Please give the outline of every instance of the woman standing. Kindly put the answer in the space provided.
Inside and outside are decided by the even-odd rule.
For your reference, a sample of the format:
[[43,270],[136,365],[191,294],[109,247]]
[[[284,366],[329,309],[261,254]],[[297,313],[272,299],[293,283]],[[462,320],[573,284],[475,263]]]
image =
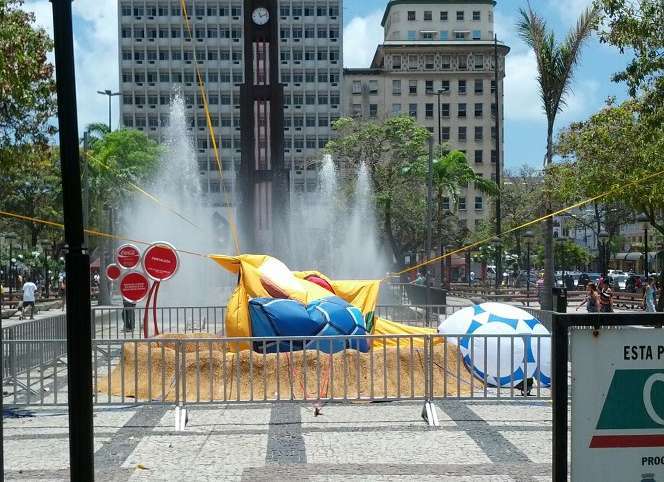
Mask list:
[[656,292],[654,280],[650,277],[646,282],[644,288],[644,306],[646,312],[656,312]]

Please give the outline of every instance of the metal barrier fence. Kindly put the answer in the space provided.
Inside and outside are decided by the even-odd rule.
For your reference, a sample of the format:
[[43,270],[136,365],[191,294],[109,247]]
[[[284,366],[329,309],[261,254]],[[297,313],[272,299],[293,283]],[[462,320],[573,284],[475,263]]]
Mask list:
[[45,339],[50,340],[57,339],[61,340],[66,338],[66,318],[63,313],[52,317],[36,320],[32,320],[2,328],[3,345],[2,350],[2,370],[3,384],[14,384],[14,386],[23,386],[19,376],[44,363],[58,360],[66,354],[66,343],[60,343],[44,346],[44,350],[38,353],[19,343],[4,343],[4,341]]
[[[547,335],[454,335],[383,335],[275,338],[198,338],[93,340],[93,370],[94,404],[101,405],[152,404],[173,405],[289,401],[321,404],[356,400],[369,401],[460,399],[476,398],[487,399],[520,398],[532,389],[529,399],[550,397],[550,389],[542,382],[540,368],[551,366],[538,355],[536,365],[522,354],[527,343],[540,356],[550,344]],[[43,358],[41,354],[60,349],[67,343],[63,340],[9,340],[2,343],[9,353],[27,353],[41,363],[16,378],[3,402],[10,405],[63,405],[67,403],[67,368],[56,361]],[[527,384],[520,383],[515,373],[520,367],[531,376]],[[492,371],[502,376],[502,387],[491,386]],[[463,354],[457,347],[462,341],[467,348]],[[474,366],[472,375],[468,365]]]

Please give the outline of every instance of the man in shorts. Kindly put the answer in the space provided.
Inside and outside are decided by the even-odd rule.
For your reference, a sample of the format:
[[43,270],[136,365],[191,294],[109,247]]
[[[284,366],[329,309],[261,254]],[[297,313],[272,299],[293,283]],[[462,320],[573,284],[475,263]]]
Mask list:
[[35,301],[35,294],[37,290],[37,286],[32,282],[31,278],[26,278],[26,282],[24,283],[22,289],[23,293],[22,314],[21,318],[25,313],[26,308],[30,307],[30,319],[34,319]]

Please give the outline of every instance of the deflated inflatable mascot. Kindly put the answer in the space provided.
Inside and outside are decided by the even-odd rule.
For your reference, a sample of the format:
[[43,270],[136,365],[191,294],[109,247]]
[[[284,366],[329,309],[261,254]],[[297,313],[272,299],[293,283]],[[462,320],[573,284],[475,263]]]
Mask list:
[[[293,272],[282,262],[268,255],[243,255],[234,257],[211,255],[212,259],[228,271],[238,275],[238,285],[229,300],[226,321],[226,337],[290,337],[375,334],[373,335],[419,335],[436,333],[435,329],[420,328],[397,323],[375,316],[375,311],[380,285],[380,280],[333,280],[316,271]],[[338,352],[346,347],[368,352],[369,345],[364,341],[354,343],[352,339],[345,343],[331,341],[321,343],[314,340],[308,341],[309,346],[328,352]],[[396,339],[385,338],[385,342],[375,338],[374,347],[391,346],[396,345]],[[277,346],[270,346],[270,352],[277,351]],[[413,341],[418,344],[423,344],[420,338]],[[279,347],[279,351],[287,351],[287,347]],[[305,347],[303,342],[299,349]]]

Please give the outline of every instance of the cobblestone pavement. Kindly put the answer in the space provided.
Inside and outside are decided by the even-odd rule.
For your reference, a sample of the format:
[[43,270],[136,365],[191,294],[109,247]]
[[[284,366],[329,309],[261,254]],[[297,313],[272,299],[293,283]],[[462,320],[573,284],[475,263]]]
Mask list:
[[[183,432],[175,432],[173,408],[150,406],[95,409],[95,457],[97,481],[192,480],[277,481],[281,480],[322,481],[541,481],[550,480],[551,438],[551,404],[543,400],[456,400],[437,402],[441,428],[428,428],[420,418],[421,405],[416,402],[331,405],[324,406],[321,416],[315,417],[313,407],[306,404],[238,405],[215,405],[190,407],[188,428]],[[5,480],[68,480],[67,414],[63,411],[39,409],[32,417],[3,419]]]

